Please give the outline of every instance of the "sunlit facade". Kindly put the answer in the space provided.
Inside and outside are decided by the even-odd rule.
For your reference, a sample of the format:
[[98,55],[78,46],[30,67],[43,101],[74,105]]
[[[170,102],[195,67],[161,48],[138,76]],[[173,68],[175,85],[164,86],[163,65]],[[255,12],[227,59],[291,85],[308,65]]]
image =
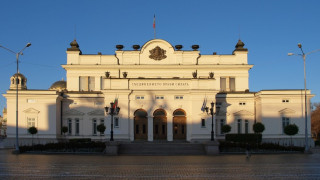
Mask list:
[[[111,117],[106,114],[104,107],[108,106],[117,99],[120,113],[114,117],[114,140],[125,141],[210,141],[212,122],[213,117],[214,139],[224,139],[224,135],[221,130],[222,125],[229,124],[232,128],[230,133],[253,133],[252,126],[255,122],[262,122],[267,129],[263,132],[263,141],[278,142],[284,144],[289,143],[290,138],[284,134],[283,127],[288,124],[295,124],[299,126],[299,133],[294,138],[296,145],[304,145],[304,90],[262,90],[258,92],[250,92],[249,87],[249,71],[253,66],[248,63],[248,51],[241,40],[238,41],[233,52],[228,55],[213,54],[209,55],[200,54],[199,46],[195,45],[189,50],[183,50],[181,45],[172,46],[169,42],[161,39],[153,39],[142,46],[134,45],[132,50],[124,50],[122,45],[118,45],[114,55],[104,55],[100,53],[95,55],[82,53],[76,40],[70,43],[71,47],[67,49],[67,63],[61,66],[66,70],[67,81],[57,81],[47,90],[28,90],[26,84],[26,78],[21,74],[12,76],[10,88],[4,95],[7,99],[8,120],[7,125],[8,144],[14,145],[15,131],[15,117],[16,83],[19,82],[19,135],[21,144],[27,143],[31,136],[27,132],[27,128],[33,126],[38,127],[38,133],[35,137],[39,143],[56,141],[66,138],[73,138],[110,139]],[[99,124],[104,124],[107,128],[103,134],[99,133],[96,128]],[[214,103],[215,117],[206,111],[205,107],[211,108],[211,102]],[[309,136],[311,133],[309,113],[308,120]],[[64,126],[69,130],[65,133],[60,132]],[[313,95],[308,90],[308,102]],[[311,108],[308,103],[308,113]],[[219,106],[219,112],[215,108]],[[16,81],[17,76],[20,80]]]

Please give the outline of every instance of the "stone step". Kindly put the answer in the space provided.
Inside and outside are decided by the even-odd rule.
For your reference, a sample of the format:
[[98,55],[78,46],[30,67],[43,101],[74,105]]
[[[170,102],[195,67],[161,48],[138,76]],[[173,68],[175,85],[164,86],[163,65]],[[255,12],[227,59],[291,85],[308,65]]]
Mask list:
[[164,142],[158,143],[151,143],[147,142],[149,143],[124,143],[120,144],[119,149],[119,154],[122,155],[206,155],[205,151],[204,146],[203,144],[183,143],[162,143]]

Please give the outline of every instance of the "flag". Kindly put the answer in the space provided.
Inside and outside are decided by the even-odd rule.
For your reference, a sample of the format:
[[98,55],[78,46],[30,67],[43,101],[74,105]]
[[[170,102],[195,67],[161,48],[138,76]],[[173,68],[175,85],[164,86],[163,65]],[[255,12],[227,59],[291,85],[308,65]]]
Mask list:
[[155,16],[154,14],[153,25],[154,30],[155,28]]
[[113,108],[116,109],[114,108],[118,107],[118,97],[116,97],[114,101]]
[[206,107],[207,101],[207,97],[205,97],[203,103],[202,108],[201,106],[201,111],[203,111],[204,112]]

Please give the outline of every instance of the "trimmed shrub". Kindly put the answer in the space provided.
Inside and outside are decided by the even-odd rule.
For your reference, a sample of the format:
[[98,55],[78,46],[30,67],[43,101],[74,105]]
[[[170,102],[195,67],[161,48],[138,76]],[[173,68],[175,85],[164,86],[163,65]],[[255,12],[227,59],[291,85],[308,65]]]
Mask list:
[[262,133],[265,129],[265,128],[264,124],[263,124],[259,122],[258,123],[254,123],[253,126],[253,131],[256,133]]
[[226,124],[221,127],[223,128],[221,128],[223,133],[229,133],[231,130],[231,126],[227,124]]

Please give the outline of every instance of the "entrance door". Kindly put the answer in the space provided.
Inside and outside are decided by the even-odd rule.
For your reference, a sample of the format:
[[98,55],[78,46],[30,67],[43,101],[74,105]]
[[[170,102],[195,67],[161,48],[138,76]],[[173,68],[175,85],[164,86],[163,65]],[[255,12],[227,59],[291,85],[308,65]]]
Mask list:
[[148,136],[148,122],[147,113],[146,111],[142,109],[138,109],[134,114],[134,136],[135,140],[147,140]]
[[172,114],[174,115],[173,120],[173,139],[176,140],[185,140],[186,138],[186,118],[185,113],[182,109],[178,109]]
[[166,140],[167,138],[167,120],[166,113],[163,109],[159,109],[154,112],[153,125],[153,136],[154,140]]

